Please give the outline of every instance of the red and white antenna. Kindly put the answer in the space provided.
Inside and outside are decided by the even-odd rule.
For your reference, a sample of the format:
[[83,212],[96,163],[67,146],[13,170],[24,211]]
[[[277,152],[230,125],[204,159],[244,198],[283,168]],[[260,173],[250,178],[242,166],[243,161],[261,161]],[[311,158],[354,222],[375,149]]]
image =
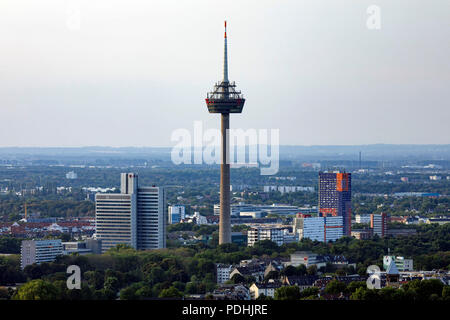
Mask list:
[[224,82],[228,82],[228,70],[227,51],[227,37],[226,28],[227,24],[225,20],[224,25],[225,29],[224,38],[224,56],[223,75],[223,80]]

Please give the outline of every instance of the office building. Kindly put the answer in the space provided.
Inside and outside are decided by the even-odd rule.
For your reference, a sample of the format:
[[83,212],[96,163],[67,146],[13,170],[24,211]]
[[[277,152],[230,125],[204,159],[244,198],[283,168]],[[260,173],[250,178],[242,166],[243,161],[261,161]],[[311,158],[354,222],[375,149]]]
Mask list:
[[168,206],[168,223],[171,224],[179,223],[182,221],[181,220],[185,219],[185,206],[179,205]]
[[343,217],[337,216],[315,217],[305,214],[297,214],[296,218],[294,218],[294,232],[298,234],[299,240],[306,238],[322,242],[335,241],[343,236],[343,231],[344,227],[343,222]]
[[296,251],[290,255],[290,261],[288,265],[293,265],[291,266],[297,267],[301,265],[305,265],[303,266],[308,267],[314,265],[315,265],[319,268],[326,265],[326,264],[322,257],[315,253],[308,251]]
[[319,172],[319,216],[326,217],[343,217],[343,234],[347,236],[351,236],[351,219],[352,215],[351,198],[351,174],[343,172]]
[[131,173],[121,173],[121,193],[117,194],[96,194],[96,239],[102,240],[102,253],[119,244],[126,244],[132,247],[140,250],[164,248],[166,244],[166,223],[165,199],[164,190],[159,187],[139,187],[137,174]]
[[265,226],[257,226],[251,227],[248,231],[248,246],[252,246],[258,241],[266,240],[270,240],[274,242],[278,245],[283,245],[284,236],[283,229],[279,227]]
[[362,215],[356,215],[355,218],[355,222],[361,224],[370,224],[371,220],[371,215],[369,214],[364,214]]
[[39,264],[43,262],[51,262],[55,260],[57,256],[63,254],[63,248],[61,240],[57,239],[58,240],[23,240],[21,246],[21,268],[24,269],[28,265],[30,265],[34,263]]
[[[235,204],[231,205],[231,215],[234,217],[244,216],[248,216],[248,213],[254,213],[263,217],[269,214],[288,215],[293,215],[303,209],[307,210],[311,208],[302,208],[295,206],[279,204],[264,205],[254,204],[247,204],[240,202],[239,204]],[[214,208],[214,215],[219,215],[220,211],[220,205],[215,203]],[[318,211],[316,210],[313,209],[313,211]]]
[[67,242],[62,242],[63,250],[63,254],[70,254],[75,253],[80,255],[87,254],[101,254],[101,240],[91,239],[87,239],[87,240],[79,242],[75,241]]
[[351,232],[351,236],[356,238],[357,239],[362,240],[369,239],[371,238],[373,234],[373,230],[369,228],[370,229],[353,229]]
[[153,187],[138,187],[137,200],[137,249],[142,250],[157,249],[166,247],[166,235],[167,221],[165,193],[163,189],[164,188],[152,186]]
[[384,212],[380,214],[371,214],[370,217],[370,226],[373,232],[373,235],[377,235],[380,237],[385,237],[387,234],[387,216]]

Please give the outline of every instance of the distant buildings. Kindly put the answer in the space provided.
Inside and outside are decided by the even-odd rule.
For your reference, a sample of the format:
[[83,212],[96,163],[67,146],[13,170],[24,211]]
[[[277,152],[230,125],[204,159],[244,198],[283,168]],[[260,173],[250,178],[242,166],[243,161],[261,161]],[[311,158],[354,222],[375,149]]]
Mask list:
[[370,217],[370,226],[373,231],[373,235],[378,235],[379,237],[383,237],[387,236],[387,216],[384,212],[380,214],[371,214]]
[[387,234],[388,237],[394,237],[407,236],[414,235],[417,233],[416,229],[388,229],[386,234]]
[[270,240],[274,242],[278,245],[283,245],[283,229],[278,227],[268,226],[257,226],[255,227],[251,227],[248,231],[247,236],[248,234],[248,246],[252,246],[258,241],[266,240]]
[[356,264],[349,264],[349,261],[343,256],[320,255],[309,251],[298,251],[290,254],[290,261],[284,264],[289,265],[296,267],[303,265],[306,267],[315,266],[319,269],[319,268],[324,267],[329,264],[336,268],[340,268],[348,266],[356,267]]
[[428,224],[436,223],[441,225],[443,224],[450,223],[450,218],[448,217],[440,217],[438,218],[428,218],[426,221],[427,225]]
[[344,222],[342,216],[335,216],[313,217],[311,215],[303,214],[298,214],[294,219],[294,232],[298,234],[299,240],[306,238],[323,242],[335,241],[343,236]]
[[[283,215],[294,214],[298,212],[300,208],[296,206],[284,205],[280,204],[264,205],[257,205],[247,204],[240,202],[242,203],[231,205],[231,215],[235,217],[239,217],[241,212],[261,212],[261,216],[265,216],[269,214],[278,214]],[[219,216],[220,210],[220,205],[215,203],[214,208],[214,214]]]
[[127,244],[137,249],[142,250],[164,248],[166,245],[166,221],[167,217],[165,209],[165,196],[163,188],[157,187],[139,187],[137,174],[131,173],[121,173],[121,193],[117,194],[96,194],[96,238],[102,240],[102,253],[119,244]]
[[285,186],[271,185],[267,185],[263,187],[263,191],[266,192],[277,191],[283,194],[285,193],[296,192],[300,192],[298,191],[305,192],[315,192],[314,187],[300,186]]
[[75,253],[80,255],[87,254],[102,254],[101,240],[93,239],[87,239],[87,240],[80,242],[76,241],[70,242],[62,242],[63,250],[63,254],[70,254]]
[[308,267],[314,265],[315,265],[319,268],[323,266],[325,266],[325,262],[320,258],[318,254],[307,251],[298,251],[290,255],[291,258],[290,265],[297,267],[301,265],[305,265],[303,266]]
[[67,173],[66,174],[66,179],[68,179],[72,180],[77,179],[77,173],[73,172],[75,171],[71,171]]
[[365,224],[370,224],[371,219],[371,215],[369,214],[364,214],[362,215],[356,215],[355,218],[356,223]]
[[324,217],[343,217],[343,235],[351,236],[351,218],[352,214],[351,197],[351,174],[343,172],[319,172],[319,216]]
[[409,271],[413,271],[413,259],[405,259],[405,258],[401,256],[396,256],[388,255],[383,257],[383,266],[386,271],[393,260],[398,270],[402,272]]
[[181,220],[185,219],[185,206],[181,205],[174,205],[168,207],[168,220],[169,224],[181,223]]
[[63,248],[61,240],[57,239],[58,240],[23,240],[21,247],[21,268],[24,269],[28,265],[35,263],[39,264],[43,262],[50,262],[55,261],[56,257],[63,254]]
[[361,240],[370,239],[373,235],[373,230],[369,228],[370,229],[353,229],[351,233],[351,236],[356,238],[357,239]]

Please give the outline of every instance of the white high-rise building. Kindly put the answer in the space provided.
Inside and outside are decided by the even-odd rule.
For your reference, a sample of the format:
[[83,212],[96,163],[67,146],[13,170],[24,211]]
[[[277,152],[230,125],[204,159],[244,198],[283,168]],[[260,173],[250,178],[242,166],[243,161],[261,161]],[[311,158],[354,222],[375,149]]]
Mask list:
[[143,187],[139,188],[137,174],[131,173],[121,173],[121,194],[96,194],[96,238],[102,240],[102,253],[118,244],[128,244],[134,248],[142,250],[164,248],[166,245],[166,225],[165,196],[163,188],[159,187]]
[[174,205],[168,207],[168,214],[169,224],[173,224],[178,223],[182,220],[185,219],[185,206],[181,205]]
[[102,252],[104,252],[118,244],[127,244],[134,248],[137,248],[137,241],[136,226],[137,222],[136,201],[136,194],[124,194],[96,194],[96,218],[95,222],[96,226],[96,238],[102,241]]

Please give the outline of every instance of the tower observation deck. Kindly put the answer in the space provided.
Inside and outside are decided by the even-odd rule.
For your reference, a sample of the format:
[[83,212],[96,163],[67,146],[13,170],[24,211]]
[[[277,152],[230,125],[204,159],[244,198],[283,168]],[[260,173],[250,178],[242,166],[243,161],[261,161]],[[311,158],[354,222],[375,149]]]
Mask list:
[[222,81],[216,83],[212,92],[207,94],[206,103],[210,113],[221,113],[221,168],[220,191],[220,210],[219,233],[219,244],[227,243],[231,243],[230,191],[230,174],[229,153],[227,141],[229,126],[229,113],[241,113],[245,102],[245,100],[241,92],[236,90],[236,86],[234,82],[230,82],[228,78],[227,38],[226,26],[226,20],[225,22],[224,47],[223,78]]

